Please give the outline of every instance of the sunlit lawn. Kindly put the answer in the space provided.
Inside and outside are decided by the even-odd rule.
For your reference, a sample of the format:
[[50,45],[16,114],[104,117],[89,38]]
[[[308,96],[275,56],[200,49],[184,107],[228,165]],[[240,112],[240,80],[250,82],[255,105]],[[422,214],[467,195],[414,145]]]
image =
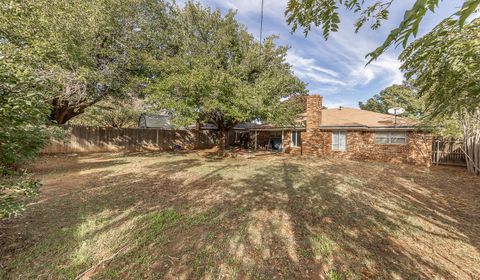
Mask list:
[[480,180],[466,175],[461,169],[435,167],[431,169],[410,166],[340,160],[289,157],[280,155],[250,158],[214,158],[196,154],[124,154],[65,157],[44,157],[37,162],[35,170],[44,183],[41,194],[32,203],[24,215],[13,220],[0,222],[0,279],[73,279],[78,276],[96,279],[189,279],[194,278],[217,279],[270,279],[274,278],[353,279],[375,278],[380,279],[477,279],[480,275]]

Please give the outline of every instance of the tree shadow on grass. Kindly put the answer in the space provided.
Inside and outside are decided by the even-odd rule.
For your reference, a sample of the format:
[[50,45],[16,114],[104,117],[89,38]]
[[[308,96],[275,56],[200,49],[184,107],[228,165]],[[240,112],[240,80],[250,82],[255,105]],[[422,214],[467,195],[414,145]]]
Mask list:
[[[95,278],[151,279],[166,278],[296,278],[321,279],[334,272],[348,278],[382,278],[429,279],[436,276],[449,279],[460,277],[438,261],[438,256],[405,242],[433,232],[406,217],[410,216],[429,221],[445,232],[434,232],[438,238],[452,237],[452,239],[478,247],[478,215],[474,212],[468,214],[465,210],[474,202],[445,187],[445,183],[429,187],[430,179],[414,170],[406,174],[394,167],[375,165],[369,170],[365,170],[365,163],[331,162],[309,166],[307,161],[243,161],[232,159],[216,161],[184,155],[166,156],[159,161],[147,164],[140,170],[129,170],[130,164],[120,175],[101,168],[88,174],[74,174],[85,183],[81,190],[50,198],[47,205],[40,203],[31,207],[12,231],[20,230],[24,232],[18,246],[7,250],[2,246],[0,262],[5,272],[4,278],[15,278],[21,274],[34,278],[72,278],[102,259],[122,250],[114,259],[96,269],[91,275]],[[390,184],[381,184],[388,177]],[[28,272],[19,270],[28,266]],[[430,193],[424,193],[424,186]],[[409,230],[415,230],[412,237]]]
[[[335,165],[317,170],[306,170],[301,166],[284,162],[283,165],[273,165],[262,169],[232,188],[210,207],[218,209],[220,213],[228,213],[235,209],[243,209],[242,216],[235,218],[237,225],[222,220],[231,226],[223,229],[224,234],[234,237],[245,221],[251,225],[243,236],[243,240],[237,240],[235,249],[223,254],[240,258],[239,273],[244,276],[254,270],[267,277],[284,276],[295,278],[313,277],[318,279],[334,271],[348,277],[354,275],[363,278],[382,278],[429,279],[433,277],[454,278],[458,276],[433,258],[427,257],[420,247],[412,246],[404,242],[415,242],[408,231],[416,226],[401,219],[401,215],[386,211],[389,205],[376,205],[377,200],[385,196],[391,196],[391,203],[405,207],[409,212],[403,215],[422,216],[422,212],[432,210],[415,208],[416,198],[410,197],[407,192],[403,200],[399,200],[392,194],[401,190],[401,185],[388,189],[368,188],[369,180],[359,180],[351,175],[337,173],[343,166]],[[389,170],[380,168],[379,172],[384,172],[386,176],[401,178],[402,175],[393,173]],[[427,217],[432,221],[438,220],[448,223],[437,215]],[[204,270],[198,278],[210,275],[211,271]],[[333,247],[332,252],[322,252],[322,247]],[[313,244],[319,239],[331,244]],[[462,242],[471,243],[470,239],[461,239]],[[266,259],[251,257],[266,255]],[[458,230],[458,225],[448,224]],[[254,266],[249,259],[255,259]],[[429,197],[422,197],[427,202]],[[459,234],[466,233],[461,230]]]
[[[239,188],[232,200],[227,199],[227,207],[235,207],[235,202],[241,202],[241,206],[247,208],[249,213],[279,211],[288,217],[285,224],[276,226],[290,227],[292,236],[288,244],[279,245],[275,242],[260,244],[271,249],[273,255],[278,256],[275,266],[270,266],[268,262],[257,262],[257,268],[271,277],[282,275],[295,278],[311,277],[316,278],[325,277],[331,270],[357,274],[363,277],[389,277],[399,276],[403,278],[430,278],[429,270],[448,278],[453,275],[434,264],[423,260],[421,255],[406,251],[391,239],[391,231],[397,230],[397,225],[387,215],[370,205],[360,196],[353,194],[344,195],[336,187],[345,182],[334,173],[316,171],[314,176],[308,176],[305,181],[299,178],[305,178],[305,172],[300,166],[284,162],[282,165],[269,166],[250,178],[243,181],[245,189]],[[312,244],[312,240],[319,236],[331,245],[321,243],[320,246],[337,248],[332,252],[315,252],[317,244]],[[261,229],[261,234],[268,235],[276,232],[269,221],[268,231]],[[272,240],[281,240],[285,237],[277,236]],[[251,251],[259,250],[253,246]],[[289,248],[295,248],[293,254]],[[277,175],[272,179],[271,174]]]
[[[0,263],[2,270],[1,276],[7,278],[18,278],[21,272],[28,277],[71,278],[90,266],[102,256],[106,257],[124,244],[128,244],[128,250],[122,253],[126,255],[140,253],[142,258],[149,255],[156,256],[149,250],[144,248],[145,244],[138,245],[136,239],[142,239],[151,229],[145,216],[158,214],[167,209],[173,208],[177,211],[187,211],[190,206],[183,197],[190,195],[193,189],[204,195],[209,184],[223,179],[217,174],[225,169],[238,167],[233,163],[211,167],[199,176],[184,176],[193,168],[199,168],[205,163],[193,157],[166,155],[160,162],[145,166],[142,170],[130,170],[132,164],[127,157],[121,160],[103,160],[99,163],[90,163],[94,168],[87,173],[81,173],[84,163],[78,162],[65,172],[69,178],[64,181],[66,189],[53,193],[50,184],[45,192],[51,197],[41,196],[30,206],[25,214],[14,221],[3,223],[7,231],[0,241],[2,257]],[[129,164],[120,175],[108,169],[124,161]],[[204,213],[192,216],[202,221],[198,226],[204,223],[206,213],[213,211],[207,209]],[[38,258],[49,257],[48,265],[41,265]],[[151,241],[155,243],[162,239],[164,235],[160,232]],[[109,248],[103,248],[99,243],[112,243]],[[71,180],[82,182],[78,186],[70,184]],[[16,268],[29,267],[28,272]],[[91,253],[103,249],[100,255]],[[196,187],[192,189],[183,188],[187,185]],[[133,279],[139,275],[130,275]],[[69,161],[78,160],[72,157]],[[56,176],[54,173],[45,176]],[[85,247],[87,252],[81,251]],[[112,235],[125,235],[119,237]],[[98,250],[94,248],[98,244]]]
[[[480,217],[475,198],[480,196],[479,180],[474,182],[471,177],[459,177],[458,172],[452,175],[420,170],[407,166],[396,167],[388,165],[366,171],[363,163],[353,163],[349,165],[332,164],[321,171],[333,173],[343,167],[344,173],[355,178],[365,178],[364,183],[355,186],[359,189],[353,196],[341,196],[341,208],[351,213],[349,217],[357,220],[354,233],[363,244],[354,247],[368,249],[375,254],[382,276],[399,276],[403,278],[420,278],[425,279],[439,277],[449,279],[456,278],[473,277],[480,272],[473,257],[468,260],[466,252],[478,253],[478,233],[480,229]],[[462,180],[465,184],[462,189],[457,186]],[[452,249],[459,246],[459,250]],[[373,233],[369,228],[375,229]]]

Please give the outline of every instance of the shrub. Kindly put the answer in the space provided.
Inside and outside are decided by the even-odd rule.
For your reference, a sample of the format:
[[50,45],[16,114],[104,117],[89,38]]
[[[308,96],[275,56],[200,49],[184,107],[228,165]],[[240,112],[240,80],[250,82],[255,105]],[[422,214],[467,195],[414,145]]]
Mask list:
[[30,176],[23,174],[22,175],[5,177],[0,181],[0,218],[6,218],[14,216],[21,212],[25,209],[25,200],[38,194],[38,191],[41,185],[39,181],[31,178]]
[[48,116],[48,109],[42,95],[42,82],[32,78],[31,71],[28,67],[19,62],[14,49],[9,48],[7,43],[0,43],[0,168],[0,218],[18,214],[24,207],[23,202],[26,197],[31,197],[37,193],[40,183],[26,175],[21,169],[26,162],[35,159],[41,149],[48,140],[48,131],[46,127]]

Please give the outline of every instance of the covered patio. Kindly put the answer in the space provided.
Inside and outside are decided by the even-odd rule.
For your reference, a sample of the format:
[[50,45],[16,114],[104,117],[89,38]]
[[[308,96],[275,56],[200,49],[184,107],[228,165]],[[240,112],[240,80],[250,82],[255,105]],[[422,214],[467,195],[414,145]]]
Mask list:
[[275,127],[262,125],[264,126],[257,126],[250,128],[236,128],[229,134],[229,144],[234,147],[241,147],[245,149],[269,151],[274,152],[290,152],[294,149],[299,154],[301,154],[301,132],[305,131],[305,127]]

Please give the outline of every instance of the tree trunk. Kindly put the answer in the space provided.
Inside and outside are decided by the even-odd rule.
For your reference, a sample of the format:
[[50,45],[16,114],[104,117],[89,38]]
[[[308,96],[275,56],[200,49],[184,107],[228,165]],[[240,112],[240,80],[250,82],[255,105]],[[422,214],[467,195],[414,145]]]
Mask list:
[[65,124],[71,119],[83,113],[84,113],[85,109],[93,105],[98,102],[100,98],[90,101],[80,101],[76,103],[72,103],[68,100],[64,100],[56,98],[51,101],[52,106],[52,110],[50,114],[50,119],[58,124]]
[[76,110],[72,108],[65,107],[61,107],[59,108],[54,108],[51,113],[50,118],[58,124],[64,124],[68,122],[71,119],[83,113],[84,111],[83,109],[79,110]]
[[215,124],[216,125],[220,135],[219,152],[223,155],[226,149],[229,148],[229,132],[234,128],[237,123],[237,121],[233,120],[226,120],[223,114],[224,113],[222,113],[218,111],[214,111],[214,112],[209,113],[208,117],[210,120],[210,122]]
[[221,128],[220,130],[219,128],[220,136],[220,141],[219,146],[220,152],[222,155],[226,152],[224,151],[229,148],[229,133],[231,129],[227,128]]

